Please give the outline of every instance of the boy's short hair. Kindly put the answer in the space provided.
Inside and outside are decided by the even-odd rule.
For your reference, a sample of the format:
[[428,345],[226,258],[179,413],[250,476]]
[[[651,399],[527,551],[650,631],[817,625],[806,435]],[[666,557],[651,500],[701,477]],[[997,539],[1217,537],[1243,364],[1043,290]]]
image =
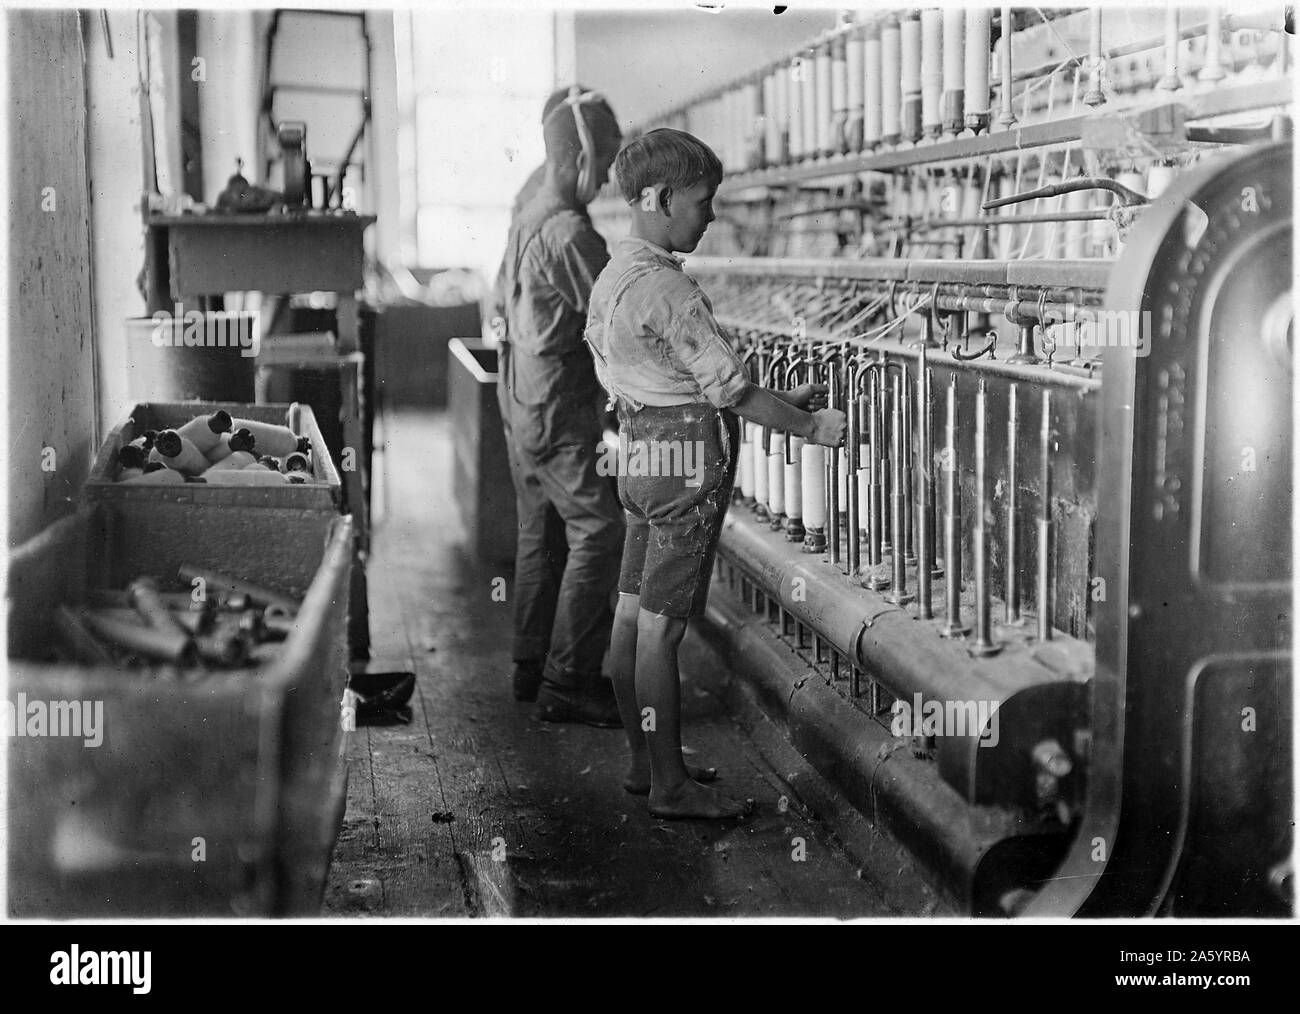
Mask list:
[[[581,142],[572,108],[568,101],[571,87],[557,89],[547,100],[542,113],[543,136],[548,159],[581,151]],[[597,147],[604,150],[616,150],[622,139],[616,116],[605,99],[584,86],[576,85],[581,94],[591,98],[580,103],[579,109]]]
[[717,186],[723,179],[723,167],[719,158],[709,146],[689,133],[671,128],[658,128],[642,135],[627,143],[619,153],[614,164],[614,171],[621,193],[629,204],[637,203],[646,187],[663,184],[676,191],[689,187],[703,179]]

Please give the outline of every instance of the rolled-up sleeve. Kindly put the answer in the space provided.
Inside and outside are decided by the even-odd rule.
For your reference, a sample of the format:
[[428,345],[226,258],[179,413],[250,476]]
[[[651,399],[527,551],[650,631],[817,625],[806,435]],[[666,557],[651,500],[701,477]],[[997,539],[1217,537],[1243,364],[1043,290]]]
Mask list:
[[681,362],[690,372],[704,397],[717,408],[730,408],[741,400],[749,384],[742,362],[730,345],[707,306],[702,292],[696,288],[682,304],[673,307],[669,324],[664,330],[664,338]]

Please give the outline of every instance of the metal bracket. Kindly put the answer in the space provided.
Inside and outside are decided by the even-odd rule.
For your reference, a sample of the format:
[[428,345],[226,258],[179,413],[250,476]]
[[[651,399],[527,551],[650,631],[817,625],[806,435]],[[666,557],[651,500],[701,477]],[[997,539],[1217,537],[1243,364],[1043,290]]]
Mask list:
[[903,609],[897,606],[889,606],[879,610],[865,618],[863,622],[863,628],[868,629],[872,627],[875,621],[885,614],[895,612],[901,612],[910,615]]

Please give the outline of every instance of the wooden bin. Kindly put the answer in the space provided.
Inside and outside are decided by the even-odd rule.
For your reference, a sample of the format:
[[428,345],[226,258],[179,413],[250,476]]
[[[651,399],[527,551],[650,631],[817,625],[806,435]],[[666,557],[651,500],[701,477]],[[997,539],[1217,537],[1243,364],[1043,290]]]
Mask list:
[[[224,409],[234,417],[284,425],[291,408],[289,404],[254,405],[222,402],[183,402],[175,403],[138,403],[125,420],[112,430],[101,447],[82,492],[86,502],[112,504],[129,523],[121,538],[142,547],[155,542],[159,526],[182,530],[214,529],[229,532],[233,546],[267,524],[274,530],[300,525],[307,514],[335,517],[342,508],[342,488],[340,478],[311,406],[297,405],[296,431],[310,440],[315,484],[272,486],[228,486],[193,484],[164,486],[125,484],[114,481],[120,470],[116,459],[119,448],[145,430],[180,425],[198,415]],[[258,584],[277,581],[284,561],[278,548],[262,559],[248,559],[244,578]],[[183,556],[186,543],[178,539],[163,541]],[[158,561],[173,569],[185,561],[179,557]]]
[[383,393],[385,408],[414,408],[423,410],[446,407],[448,371],[451,364],[447,348],[449,340],[456,335],[476,334],[482,330],[478,303],[448,306],[394,303],[380,307],[377,314],[375,342],[376,366],[376,384]]
[[[29,715],[33,702],[100,702],[102,743],[94,747],[77,738],[13,735],[9,740],[8,887],[11,914],[20,917],[96,917],[310,915],[319,911],[326,871],[346,799],[345,738],[341,731],[340,706],[348,676],[345,630],[352,537],[352,518],[324,511],[296,510],[286,519],[234,505],[187,517],[158,507],[155,524],[145,524],[142,503],[124,500],[84,507],[13,551],[9,574],[9,700],[13,714]],[[303,599],[294,628],[271,663],[178,682],[133,670],[42,661],[55,639],[53,615],[58,604],[83,602],[87,587],[118,587],[143,574],[171,582],[181,561],[250,579]]]

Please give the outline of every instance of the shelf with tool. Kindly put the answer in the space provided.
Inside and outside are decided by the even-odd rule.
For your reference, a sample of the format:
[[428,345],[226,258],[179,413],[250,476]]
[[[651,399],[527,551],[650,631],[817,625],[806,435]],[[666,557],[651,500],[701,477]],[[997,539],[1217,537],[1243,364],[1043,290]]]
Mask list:
[[174,304],[235,292],[257,292],[279,297],[301,292],[333,292],[338,298],[338,343],[340,353],[355,352],[359,348],[356,291],[361,288],[363,257],[362,234],[377,218],[346,212],[273,213],[152,215],[145,221],[152,241],[162,253],[153,262],[150,311],[171,310]]
[[[1277,870],[1289,848],[1288,813],[1266,747],[1179,740],[1188,730],[1167,706],[1180,675],[1151,661],[1181,651],[1187,632],[1154,637],[1143,656],[1117,658],[1115,641],[1132,635],[1125,597],[1133,554],[1154,541],[1192,477],[1166,455],[1195,426],[1205,448],[1221,441],[1180,406],[1221,396],[1227,377],[1196,366],[1220,342],[1284,344],[1290,323],[1288,276],[1262,270],[1255,297],[1231,303],[1250,323],[1230,326],[1221,315],[1229,286],[1198,288],[1203,303],[1184,307],[1178,265],[1224,279],[1227,264],[1290,235],[1291,21],[1281,10],[1168,9],[909,9],[857,15],[783,59],[646,121],[691,131],[717,150],[727,174],[715,200],[717,218],[685,269],[700,281],[756,384],[783,389],[820,382],[849,420],[846,446],[834,452],[746,423],[738,453],[737,494],[721,542],[711,614],[716,643],[805,752],[883,827],[921,856],[939,891],[961,910],[993,914],[1147,911],[1286,911],[1290,903]],[[1225,750],[1235,750],[1230,788],[1205,789],[1178,814],[1152,804],[1144,815],[1098,793],[1120,779],[1142,798],[1185,792],[1186,776],[1123,750],[1125,702],[1141,699],[1129,730],[1162,728],[1161,748],[1208,779]],[[1095,877],[1046,890],[1060,865],[1099,829],[1162,844],[1129,851],[1108,870],[1118,882],[1146,863],[1171,872],[1124,897]],[[1178,824],[1226,828],[1230,793],[1276,804],[1251,814],[1257,845],[1222,848],[1228,834],[1166,848]],[[1211,854],[1251,888],[1230,898],[1197,872]],[[593,218],[611,239],[626,230],[627,209],[610,194],[593,206]],[[1199,205],[1239,184],[1243,211],[1209,223]],[[1198,651],[1225,650],[1233,639],[1218,620],[1202,619]],[[1255,398],[1272,404],[1289,381],[1272,372]],[[1155,509],[1140,488],[1153,467],[1162,487]],[[1165,408],[1121,431],[1135,404]],[[1258,685],[1278,689],[1285,670],[1262,666]],[[1147,567],[1184,570],[1174,548]],[[1269,741],[1285,752],[1289,725]]]
[[[253,186],[237,171],[213,209],[198,213],[147,216],[150,244],[148,291],[150,313],[190,307],[223,305],[226,293],[260,293],[254,389],[237,396],[262,402],[299,401],[314,405],[325,429],[343,485],[343,510],[355,516],[356,555],[349,622],[354,658],[366,658],[369,648],[365,560],[369,544],[369,407],[363,394],[366,363],[361,347],[356,293],[363,287],[363,234],[377,219],[339,207],[311,207],[310,166],[305,156],[305,128],[300,124],[282,124],[278,135],[285,162],[285,189],[281,192]],[[337,307],[335,332],[284,333],[278,324],[292,294],[333,293]]]

